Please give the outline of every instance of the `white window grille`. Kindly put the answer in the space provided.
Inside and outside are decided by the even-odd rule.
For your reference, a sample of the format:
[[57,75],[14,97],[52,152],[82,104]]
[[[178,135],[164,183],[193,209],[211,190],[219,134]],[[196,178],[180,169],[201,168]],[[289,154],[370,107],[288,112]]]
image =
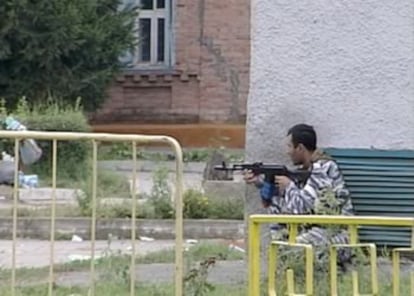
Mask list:
[[132,61],[135,68],[146,68],[150,69],[157,68],[166,68],[171,66],[172,62],[172,0],[136,0],[139,8],[139,14],[137,22],[138,41],[138,45]]

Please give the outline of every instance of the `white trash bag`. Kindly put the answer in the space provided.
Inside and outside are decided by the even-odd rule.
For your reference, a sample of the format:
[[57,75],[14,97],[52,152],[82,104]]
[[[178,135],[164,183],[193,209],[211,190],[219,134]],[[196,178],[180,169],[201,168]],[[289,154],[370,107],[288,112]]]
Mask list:
[[36,143],[33,139],[23,140],[21,147],[20,145],[20,154],[22,163],[26,165],[30,165],[38,161],[42,155],[42,151],[41,149]]
[[[42,155],[42,150],[33,139],[26,139],[21,142],[20,148],[20,154],[21,162],[25,165],[30,165],[38,161]],[[21,131],[25,131],[28,129],[14,118],[10,116],[5,119],[6,129],[9,130]]]

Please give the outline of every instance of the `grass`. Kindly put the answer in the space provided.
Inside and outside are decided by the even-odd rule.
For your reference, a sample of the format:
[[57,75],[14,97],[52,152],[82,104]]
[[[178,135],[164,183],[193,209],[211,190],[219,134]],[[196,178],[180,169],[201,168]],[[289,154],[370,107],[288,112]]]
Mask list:
[[[97,218],[128,218],[132,217],[131,196],[131,189],[127,176],[108,170],[98,170],[96,198],[98,203],[97,212]],[[233,219],[242,220],[244,216],[244,203],[242,199],[222,199],[208,198],[199,190],[187,190],[184,194],[184,218],[191,219]],[[170,219],[174,217],[174,209],[171,199],[172,189],[167,179],[169,171],[164,167],[159,167],[153,173],[153,185],[149,193],[143,193],[136,195],[138,203],[136,210],[136,218],[145,219]],[[70,180],[58,177],[57,188],[77,188],[75,200],[78,206],[63,204],[57,204],[56,211],[56,217],[91,217],[92,211],[92,181],[90,177],[83,180]],[[52,213],[49,205],[33,206],[19,204],[17,216],[22,217],[48,217]],[[40,187],[50,187],[51,176],[39,176],[41,181]],[[10,217],[12,213],[11,209],[1,208],[0,213],[3,217]]]
[[[170,284],[164,284],[162,285],[137,285],[135,295],[144,296],[174,296],[174,286]],[[96,286],[95,295],[104,296],[130,296],[129,286],[120,287],[118,284],[108,283],[101,283]],[[214,290],[207,295],[212,296],[237,296],[246,295],[244,286],[217,285]],[[84,296],[88,295],[88,289],[75,287],[73,288],[59,287],[54,291],[54,296],[70,296],[68,295]],[[47,285],[41,285],[34,287],[28,287],[19,289],[16,295],[44,296],[47,295]],[[11,296],[10,289],[8,288],[0,289],[0,295],[5,296]]]
[[[205,216],[200,218],[194,215],[194,213],[186,213],[185,219],[218,219],[241,220],[243,219],[243,213],[239,206],[240,202],[236,200],[234,201],[215,201],[210,203],[209,210]],[[126,198],[118,203],[110,204],[99,204],[97,211],[97,218],[130,218],[132,214],[131,200]],[[18,217],[35,218],[47,218],[51,217],[51,206],[45,205],[33,205],[19,204],[17,210]],[[90,218],[91,214],[90,211],[84,209],[74,204],[56,204],[56,217],[61,218],[73,218],[77,217]],[[148,200],[138,203],[136,213],[136,219],[165,219],[153,211],[154,206]],[[11,208],[0,208],[0,217],[5,218],[11,218],[13,214],[13,210]]]
[[[207,242],[203,242],[192,246],[185,253],[185,260],[188,262],[198,262],[214,256],[218,260],[243,260],[244,254],[228,248],[225,244]],[[110,244],[105,256],[95,260],[95,271],[104,273],[109,270],[117,269],[120,271],[128,269],[131,262],[131,256],[110,250]],[[135,260],[136,264],[171,263],[175,261],[175,252],[173,248],[154,252],[141,256],[137,256]],[[16,273],[18,279],[24,279],[25,282],[39,281],[47,279],[49,271],[48,267],[43,268],[19,268]],[[68,263],[54,265],[54,273],[75,272],[89,271],[91,260],[78,260]],[[0,270],[0,283],[10,282],[11,270]]]
[[[108,252],[107,256],[98,260],[95,266],[99,278],[97,282],[95,295],[104,296],[129,296],[129,271],[130,257]],[[47,296],[47,288],[48,268],[20,269],[16,273],[19,286],[16,295]],[[223,244],[209,243],[200,243],[190,248],[185,254],[186,260],[193,263],[202,261],[212,257],[223,260],[241,260],[244,254],[231,250]],[[135,295],[146,296],[164,296],[174,295],[174,285],[169,283],[146,283],[138,282]],[[243,283],[225,285],[217,284],[211,285],[214,289],[203,294],[186,294],[186,296],[206,295],[215,296],[238,296],[247,294],[247,285]],[[173,250],[164,250],[136,258],[136,264],[161,263],[171,263],[174,259]],[[89,279],[85,279],[85,285],[81,286],[67,287],[70,282],[63,285],[54,285],[54,295],[58,296],[81,295],[88,295],[88,283]],[[325,296],[330,295],[328,273],[316,273],[314,282],[315,296]],[[89,271],[90,261],[79,261],[66,264],[55,265],[56,274],[64,272],[74,272]],[[360,292],[368,294],[371,290],[369,266],[358,266],[359,276]],[[392,289],[391,276],[379,268],[379,283],[380,291],[379,296],[387,296],[392,295]],[[351,273],[346,273],[338,276],[338,289],[341,295],[352,295],[352,280]],[[10,271],[3,270],[0,274],[0,295],[11,296],[10,289]],[[408,274],[404,272],[401,277],[401,296],[410,295],[410,283]],[[298,275],[295,279],[297,293],[304,293],[304,281],[302,276]],[[280,275],[284,278],[279,278],[278,294],[285,295],[285,275]],[[267,295],[265,283],[263,283],[261,295]],[[243,272],[238,269],[233,272]],[[203,284],[202,278],[198,284]],[[190,282],[185,282],[187,288]],[[24,283],[18,281],[24,279]]]
[[[132,149],[130,143],[110,143],[100,147],[99,160],[132,160]],[[139,147],[137,150],[137,160],[160,161],[171,161],[175,159],[173,152],[166,149],[159,151],[149,150],[148,147]],[[215,148],[211,147],[212,148],[203,148],[183,149],[183,162],[204,162],[208,160]],[[244,150],[234,149],[221,149],[221,152],[225,154],[229,161],[234,162],[242,162],[244,158]]]
[[[370,272],[368,267],[359,268],[359,295],[371,295],[372,291],[371,287]],[[327,273],[322,276],[315,276],[314,287],[314,296],[325,296],[330,295],[330,281]],[[353,296],[353,290],[352,277],[351,273],[347,273],[338,278],[338,291],[340,296]],[[379,270],[378,282],[379,288],[379,292],[378,296],[388,296],[392,295],[392,285],[391,276],[383,273]],[[400,284],[401,289],[400,296],[410,296],[410,281],[409,276],[406,274],[400,277],[401,285]],[[304,280],[296,279],[296,293],[304,293],[305,291]],[[285,290],[285,280],[278,290],[278,294]]]
[[[97,218],[128,218],[132,217],[131,196],[131,185],[126,174],[119,173],[109,170],[99,169],[97,178],[96,195],[98,203]],[[242,220],[244,216],[244,203],[242,199],[233,200],[227,199],[217,200],[205,197],[201,191],[193,190],[187,190],[184,194],[184,218],[191,219],[233,219]],[[171,202],[171,195],[173,191],[168,181],[168,169],[161,165],[153,173],[153,185],[150,192],[138,194],[138,204],[135,218],[146,219],[171,219],[174,215],[174,207]],[[57,180],[57,188],[69,188],[78,189],[77,200],[78,207],[70,205],[57,205],[56,217],[90,217],[92,212],[92,184],[91,169],[89,165],[84,178],[79,176],[75,178],[58,173]],[[18,217],[46,217],[51,215],[50,207],[30,207],[26,205],[19,205]],[[50,169],[46,169],[39,173],[40,187],[50,187],[52,179]],[[110,153],[123,156],[129,151],[130,145],[114,145],[115,149]],[[192,151],[190,159],[196,160],[202,155],[208,155],[207,150],[202,153]],[[1,217],[11,217],[12,211],[8,209],[0,209]],[[106,203],[101,203],[101,199],[105,199]]]
[[[244,254],[234,250],[230,250],[227,245],[215,243],[200,243],[189,248],[189,249],[185,254],[185,259],[193,261],[200,261],[210,257],[215,257],[219,260],[243,260]],[[95,267],[97,271],[103,271],[111,267],[116,263],[117,266],[125,266],[130,264],[132,258],[128,255],[123,255],[109,250],[108,255],[95,261],[96,262]],[[173,263],[175,259],[175,250],[173,249],[160,250],[162,251],[152,252],[143,256],[137,256],[136,260],[136,264],[171,263]],[[84,260],[82,261],[75,261],[70,263],[57,265],[55,267],[55,272],[61,272],[84,271],[88,270],[90,266],[90,260]]]
[[[97,183],[97,197],[131,197],[130,188],[127,176],[112,171],[106,170],[98,170]],[[91,179],[79,180],[75,180],[65,177],[57,176],[57,188],[78,188],[90,192],[92,188],[89,188],[92,183]],[[52,177],[48,175],[44,175],[39,177],[40,179],[39,183],[40,187],[52,187]]]
[[[104,296],[129,296],[129,285],[126,283],[122,284],[114,281],[99,281],[96,286],[95,295]],[[149,284],[137,283],[136,288],[135,295],[146,296],[170,296],[174,295],[174,286],[171,284]],[[233,285],[217,285],[213,286],[215,290],[199,295],[222,296],[238,296],[247,295],[247,285],[243,284]],[[73,287],[55,286],[54,296],[83,295],[87,296],[88,288],[84,287]],[[30,287],[18,287],[16,295],[42,296],[47,295],[47,285],[43,284]],[[343,296],[352,296],[352,284],[351,277],[348,273],[348,275],[338,280],[338,289]],[[315,290],[315,296],[326,296],[330,295],[329,286],[329,282],[325,280],[320,279],[315,282],[314,288]],[[383,277],[379,279],[380,291],[379,296],[388,296],[392,295],[392,287],[390,278]],[[400,296],[410,296],[410,289],[409,278],[406,276],[401,278],[401,285]],[[366,280],[367,274],[362,276],[360,288],[360,293],[370,293],[370,283]],[[4,286],[0,288],[0,295],[5,296],[11,295],[9,286]],[[302,283],[297,285],[297,293],[304,291],[303,280]],[[261,295],[267,295],[265,291],[265,287],[263,284]],[[280,288],[278,292],[284,295],[284,288]],[[298,284],[301,280],[297,279]]]
[[[241,252],[229,249],[227,245],[214,243],[201,243],[189,248],[189,252],[186,252],[187,256],[188,257],[195,261],[199,261],[204,259],[207,257],[216,257],[220,260],[243,260],[245,256]],[[151,253],[138,259],[138,263],[170,263],[174,262],[174,250],[165,250],[162,251]]]
[[[220,219],[243,220],[244,216],[244,202],[240,199],[212,199],[210,200],[200,192],[192,198],[187,198],[189,190],[184,194],[184,219]],[[97,218],[130,218],[132,215],[132,199],[121,196],[111,200],[108,196],[119,196],[122,190],[117,191],[116,187],[110,187],[107,185],[110,189],[103,191],[98,197]],[[136,219],[172,219],[174,214],[169,198],[158,199],[154,199],[150,197],[139,196],[137,198]],[[56,204],[56,217],[91,217],[91,211],[90,194],[70,204]],[[47,204],[38,205],[18,204],[17,213],[18,217],[26,217],[30,218],[43,217],[51,217],[51,206]],[[0,208],[0,216],[4,218],[13,216],[11,201],[8,208]],[[169,213],[170,209],[173,212]]]

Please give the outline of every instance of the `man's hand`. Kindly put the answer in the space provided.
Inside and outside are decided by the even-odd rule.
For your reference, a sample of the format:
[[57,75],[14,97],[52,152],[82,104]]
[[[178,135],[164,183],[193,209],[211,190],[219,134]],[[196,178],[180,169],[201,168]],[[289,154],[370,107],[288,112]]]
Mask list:
[[255,184],[259,182],[259,176],[254,174],[253,173],[251,170],[244,170],[243,173],[243,177],[244,181],[248,184]]
[[275,182],[277,185],[281,193],[282,192],[289,186],[289,185],[292,181],[292,180],[285,176],[275,176]]

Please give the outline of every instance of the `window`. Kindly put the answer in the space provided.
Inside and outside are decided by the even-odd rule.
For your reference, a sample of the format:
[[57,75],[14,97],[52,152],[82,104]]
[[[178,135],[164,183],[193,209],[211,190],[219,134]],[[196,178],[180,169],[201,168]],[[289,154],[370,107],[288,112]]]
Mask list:
[[137,0],[139,8],[139,15],[137,23],[138,41],[138,47],[134,55],[133,62],[135,68],[143,69],[166,68],[171,66],[171,54],[172,28],[171,23],[172,15],[171,0]]

